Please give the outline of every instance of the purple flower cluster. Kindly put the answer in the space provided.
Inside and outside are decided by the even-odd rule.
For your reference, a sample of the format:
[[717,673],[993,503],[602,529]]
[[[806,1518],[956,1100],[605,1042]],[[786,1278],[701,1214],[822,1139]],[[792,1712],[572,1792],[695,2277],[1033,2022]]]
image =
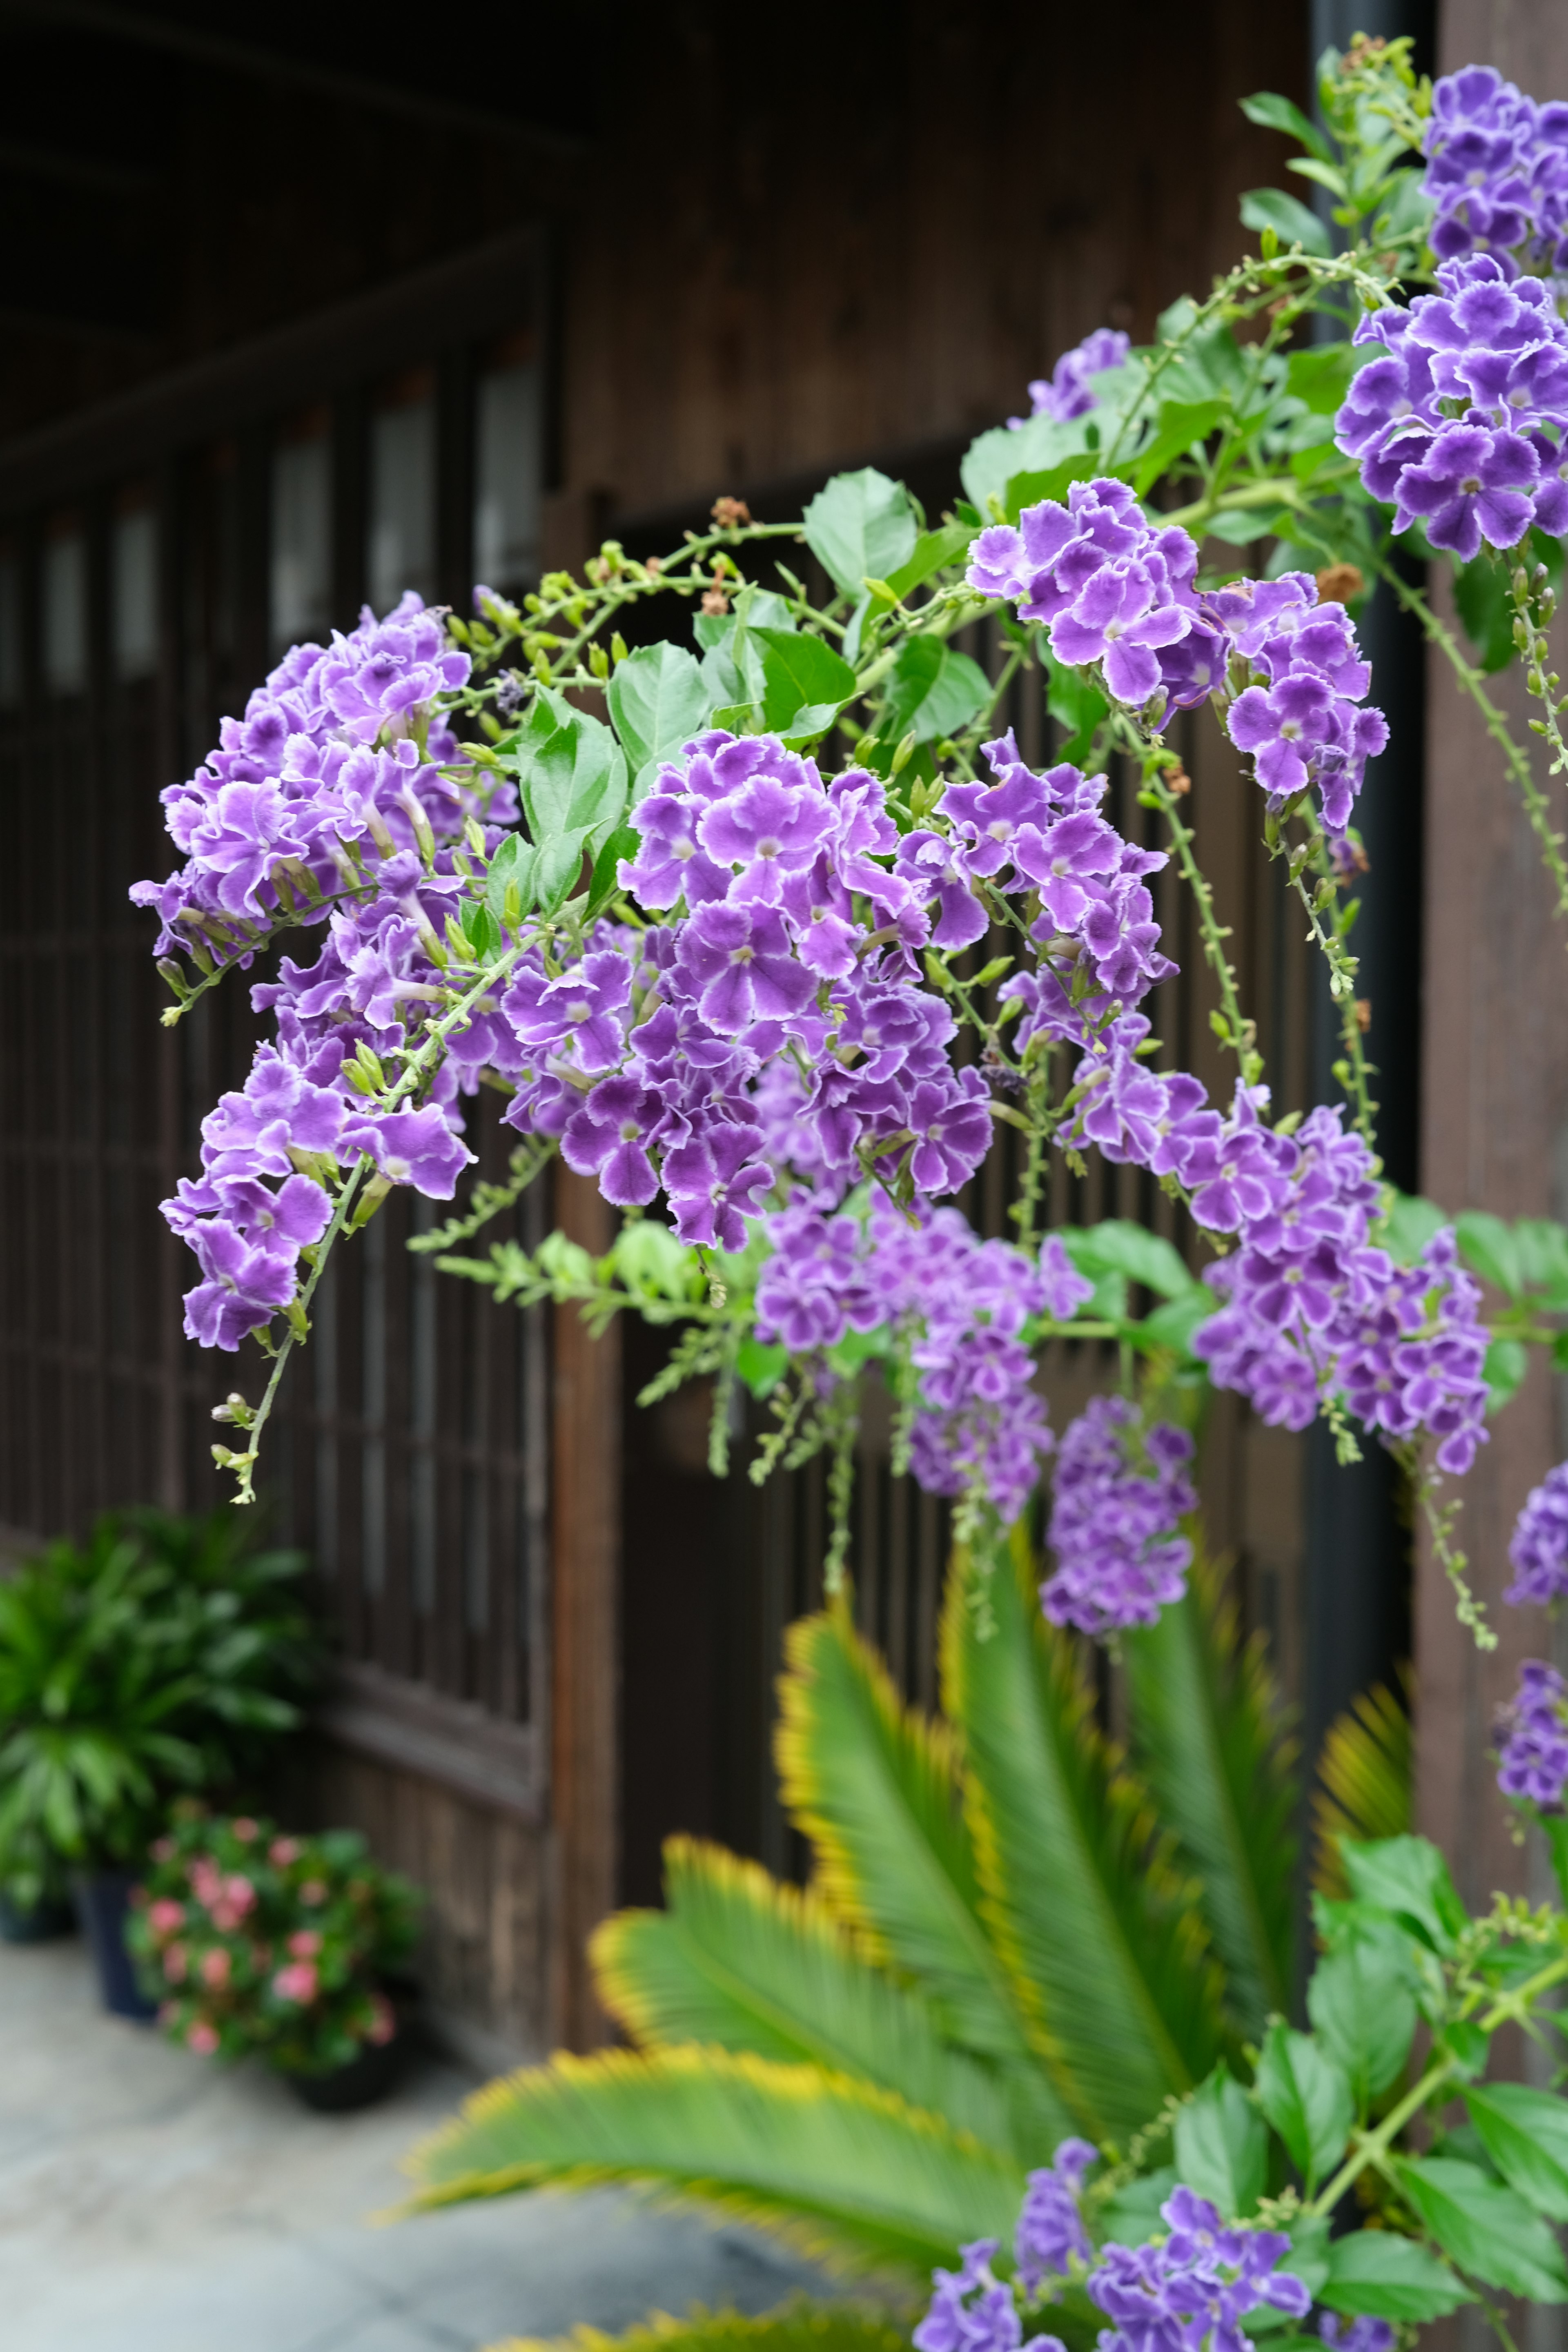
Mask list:
[[1197,1506],[1185,1466],[1194,1452],[1192,1437],[1172,1425],[1157,1423],[1142,1433],[1137,1409],[1121,1396],[1097,1397],[1064,1433],[1058,1454],[1047,1539],[1058,1567],[1041,1589],[1041,1606],[1047,1620],[1100,1638],[1131,1625],[1153,1623],[1164,1605],[1181,1597],[1192,1555],[1191,1542],[1178,1531],[1180,1518]]
[[1452,1227],[1435,1234],[1414,1267],[1400,1267],[1368,1238],[1381,1202],[1371,1154],[1359,1137],[1344,1132],[1339,1111],[1320,1107],[1288,1138],[1259,1128],[1255,1193],[1241,1222],[1239,1248],[1207,1270],[1205,1279],[1225,1302],[1220,1312],[1197,1329],[1193,1345],[1218,1382],[1244,1395],[1266,1422],[1301,1430],[1314,1418],[1321,1388],[1338,1393],[1364,1426],[1393,1441],[1434,1435],[1439,1468],[1462,1475],[1486,1436],[1485,1328],[1479,1320],[1479,1288],[1460,1267]]
[[[1058,358],[1049,378],[1032,381],[1027,386],[1033,416],[1043,415],[1058,422],[1069,421],[1092,411],[1100,404],[1090,384],[1093,376],[1121,367],[1129,358],[1131,348],[1130,337],[1123,331],[1103,328],[1093,331],[1086,339]],[[1026,420],[1016,418],[1007,420],[1015,429]]]
[[1562,1675],[1547,1663],[1527,1660],[1521,1667],[1519,1685],[1513,1702],[1500,1713],[1498,1724],[1499,1787],[1507,1797],[1527,1800],[1550,1811],[1561,1810],[1568,1777],[1568,1695]]
[[1542,1483],[1532,1489],[1518,1517],[1510,1547],[1510,1559],[1516,1576],[1503,1598],[1514,1605],[1550,1603],[1568,1592],[1568,1462],[1556,1465]]
[[1058,1237],[1047,1238],[1037,1261],[1002,1241],[981,1242],[956,1210],[901,1212],[879,1196],[863,1212],[852,1204],[835,1211],[816,1201],[793,1203],[766,1222],[772,1253],[760,1276],[755,1302],[757,1334],[799,1353],[833,1348],[852,1329],[866,1332],[889,1326],[906,1345],[920,1384],[911,1433],[911,1466],[918,1482],[931,1493],[983,1495],[1005,1524],[1017,1517],[1037,1481],[1040,1458],[1052,1443],[1045,1407],[1036,1390],[1026,1326],[1037,1316],[1066,1321],[1092,1292],[1092,1286],[1074,1271]]
[[1026,2297],[1035,2300],[1047,2284],[1067,2275],[1074,2257],[1087,2264],[1092,2260],[1093,2250],[1079,2210],[1079,2200],[1085,2174],[1099,2157],[1099,2149],[1081,2138],[1070,2137],[1058,2144],[1050,2167],[1031,2171],[1014,2240],[1018,2283]]
[[1128,486],[1103,478],[1069,487],[1067,505],[1047,500],[1022,513],[1017,526],[995,525],[976,539],[968,579],[982,593],[1016,601],[1022,617],[1047,624],[1057,658],[1074,667],[1098,665],[1110,696],[1160,721],[1169,707],[1186,708],[1213,694],[1226,706],[1231,740],[1251,757],[1272,811],[1313,786],[1331,834],[1346,826],[1367,762],[1387,741],[1383,713],[1363,706],[1372,677],[1342,604],[1319,604],[1313,577],[1297,572],[1272,582],[1244,581],[1201,596],[1195,588],[1196,544],[1178,527],[1151,525]]
[[1024,2343],[1021,2321],[1012,2286],[996,2280],[989,2266],[999,2243],[994,2239],[973,2242],[960,2248],[962,2269],[956,2273],[939,2268],[933,2273],[933,2294],[929,2309],[911,2335],[916,2352],[1065,2352],[1058,2338],[1039,2335]]
[[1363,483],[1374,498],[1394,505],[1397,531],[1421,520],[1430,543],[1470,561],[1484,542],[1500,549],[1516,546],[1533,523],[1554,537],[1567,534],[1568,333],[1548,288],[1535,277],[1515,278],[1489,253],[1440,268],[1438,293],[1421,297],[1406,310],[1393,304],[1362,318],[1353,341],[1383,352],[1358,371],[1337,417],[1334,435],[1340,449],[1359,460]]
[[1397,2332],[1389,2321],[1363,2315],[1343,2321],[1332,2313],[1323,2313],[1319,2318],[1318,2332],[1321,2340],[1331,2347],[1331,2352],[1392,2352]]
[[1428,161],[1422,187],[1436,206],[1429,241],[1440,261],[1481,255],[1495,257],[1510,277],[1521,264],[1559,270],[1568,268],[1568,104],[1538,104],[1488,66],[1471,66],[1436,81],[1424,145]]
[[1240,2323],[1264,2305],[1299,2320],[1306,2315],[1312,2299],[1301,2280],[1276,2267],[1290,2247],[1285,2233],[1222,2225],[1215,2206],[1180,2185],[1160,2209],[1169,2232],[1163,2242],[1133,2249],[1109,2243],[1088,2282],[1089,2295],[1113,2323],[1100,2337],[1100,2352],[1247,2352],[1249,2341]]

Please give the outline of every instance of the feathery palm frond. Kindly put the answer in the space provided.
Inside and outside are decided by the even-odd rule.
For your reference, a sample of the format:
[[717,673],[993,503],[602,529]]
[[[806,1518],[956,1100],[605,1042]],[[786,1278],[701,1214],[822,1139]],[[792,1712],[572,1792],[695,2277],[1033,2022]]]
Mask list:
[[870,1960],[816,1895],[775,1881],[761,1867],[703,1842],[677,1836],[665,1845],[666,1911],[626,1911],[603,1923],[592,1940],[591,1956],[601,2001],[642,2046],[701,2042],[784,2063],[809,2062],[874,2083],[1009,2153],[1032,2158],[1035,2147],[1016,2145],[1006,2085],[997,2071],[945,2042],[928,2003]]
[[617,2336],[581,2324],[563,2339],[512,2338],[489,2348],[489,2352],[909,2352],[908,2320],[886,2313],[848,2305],[827,2305],[799,2299],[763,2315],[748,2315],[731,2310],[710,2313],[697,2307],[683,2320],[658,2311]]
[[1239,2038],[1259,2039],[1268,2016],[1288,2007],[1293,1975],[1293,1879],[1298,1853],[1296,1752],[1259,1635],[1243,1640],[1237,1607],[1216,1566],[1199,1556],[1186,1597],[1164,1609],[1154,1625],[1132,1629],[1123,1636],[1133,1757],[1185,1866],[1197,1884],[1213,1942],[1225,1969],[1226,2004]]
[[1010,2234],[1025,2187],[1024,2168],[887,2092],[809,2065],[781,2065],[747,2054],[693,2045],[636,2054],[613,2050],[584,2059],[563,2055],[488,2085],[407,2160],[420,2186],[411,2202],[417,2209],[530,2187],[577,2187],[615,2179],[683,2197],[764,2227],[847,2273],[898,2271],[914,2286],[963,2239]]
[[1329,1727],[1318,1761],[1318,1784],[1312,1795],[1313,1842],[1312,1883],[1317,1892],[1337,1900],[1352,1893],[1340,1853],[1340,1840],[1375,1841],[1407,1833],[1413,1826],[1413,1748],[1410,1706],[1413,1682],[1408,1667],[1400,1670],[1398,1693],[1380,1685],[1363,1693]]
[[1148,2121],[1170,2093],[1189,2090],[1209,2072],[1222,2046],[1217,1978],[1194,1889],[1173,1868],[1168,1840],[1159,1834],[1145,1795],[1094,1727],[1090,1695],[1068,1636],[1047,1625],[1034,1603],[1035,1566],[1021,1538],[1009,1552],[998,1550],[986,1590],[994,1623],[981,1626],[970,1596],[976,1566],[955,1559],[942,1629],[944,1706],[963,1732],[967,1815],[974,1840],[987,1916],[1032,2021],[1037,2043],[1083,2127],[1095,2137],[1119,2138]]

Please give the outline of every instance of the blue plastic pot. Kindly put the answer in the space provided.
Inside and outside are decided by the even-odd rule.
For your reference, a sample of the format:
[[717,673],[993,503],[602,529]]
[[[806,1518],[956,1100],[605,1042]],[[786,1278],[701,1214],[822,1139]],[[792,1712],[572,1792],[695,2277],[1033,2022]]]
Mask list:
[[104,2008],[111,2014],[144,2023],[155,2019],[158,2005],[142,1993],[123,1936],[132,1892],[138,1882],[138,1874],[129,1869],[105,1869],[79,1876],[75,1889],[79,1922],[92,1954]]

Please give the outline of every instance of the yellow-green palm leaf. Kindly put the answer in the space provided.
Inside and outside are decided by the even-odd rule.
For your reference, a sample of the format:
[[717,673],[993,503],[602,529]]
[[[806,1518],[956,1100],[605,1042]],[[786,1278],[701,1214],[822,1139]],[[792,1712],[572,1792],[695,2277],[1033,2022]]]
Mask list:
[[818,1895],[776,1882],[761,1867],[703,1842],[677,1836],[665,1846],[666,1911],[626,1911],[605,1922],[594,1936],[591,1955],[601,2000],[641,2045],[705,2042],[784,2063],[812,2063],[877,2084],[1010,2154],[1039,2161],[1037,2144],[1019,2144],[1004,2074],[943,2042],[929,2003],[868,1958]]
[[1168,2094],[1185,2092],[1208,2074],[1223,2045],[1217,1978],[1195,1890],[1173,1869],[1168,1841],[1158,1834],[1146,1797],[1093,1727],[1091,1694],[1076,1664],[1071,1640],[1044,1622],[1035,1593],[1036,1568],[1023,1544],[997,1552],[988,1580],[989,1623],[971,1604],[972,1568],[955,1560],[944,1618],[942,1662],[945,1708],[963,1737],[966,1804],[989,1920],[1030,2018],[1035,2040],[1081,2126],[1092,2137],[1121,2139],[1156,2115]]
[[1313,1886],[1327,1897],[1341,1899],[1352,1893],[1340,1854],[1341,1838],[1369,1842],[1407,1833],[1413,1826],[1413,1742],[1409,1710],[1410,1682],[1407,1670],[1400,1675],[1400,1694],[1380,1685],[1362,1694],[1329,1727],[1318,1762],[1318,1785],[1313,1793]]
[[659,2311],[616,2336],[586,2326],[576,2326],[568,2337],[552,2340],[516,2337],[489,2348],[490,2352],[909,2352],[908,2319],[849,2305],[820,2304],[800,2299],[765,2315],[752,2316],[731,2311],[710,2313],[696,2308],[682,2321]]
[[963,2239],[1010,2235],[1024,2189],[1024,2168],[889,2093],[810,2065],[781,2065],[745,2053],[695,2046],[578,2058],[563,2055],[488,2085],[408,2160],[419,2186],[412,2203],[430,2207],[531,2187],[576,2188],[618,2180],[691,2200],[773,2230],[811,2255],[849,2273],[900,2272],[915,2285]]

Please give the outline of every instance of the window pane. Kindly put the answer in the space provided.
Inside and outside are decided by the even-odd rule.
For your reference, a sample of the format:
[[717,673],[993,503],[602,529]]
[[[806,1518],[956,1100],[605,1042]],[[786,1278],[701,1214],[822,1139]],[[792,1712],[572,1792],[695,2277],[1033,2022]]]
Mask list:
[[63,695],[82,692],[87,682],[86,556],[84,541],[79,530],[50,538],[45,545],[43,566],[43,665],[46,684],[51,692]]
[[436,424],[434,402],[426,390],[424,394],[379,410],[371,418],[370,525],[367,569],[370,600],[377,614],[384,614],[411,587],[428,602],[435,594],[435,553]]
[[115,521],[111,552],[111,626],[115,675],[123,681],[144,677],[155,670],[157,655],[157,543],[155,517],[151,509],[145,509],[121,515]]
[[282,442],[274,452],[272,474],[270,626],[274,650],[326,635],[331,612],[331,470],[329,444],[324,434]]
[[476,581],[503,592],[530,584],[538,578],[542,458],[542,385],[538,362],[527,360],[480,374],[478,389],[474,540]]
[[0,708],[16,709],[23,699],[22,614],[20,568],[14,552],[0,553]]

